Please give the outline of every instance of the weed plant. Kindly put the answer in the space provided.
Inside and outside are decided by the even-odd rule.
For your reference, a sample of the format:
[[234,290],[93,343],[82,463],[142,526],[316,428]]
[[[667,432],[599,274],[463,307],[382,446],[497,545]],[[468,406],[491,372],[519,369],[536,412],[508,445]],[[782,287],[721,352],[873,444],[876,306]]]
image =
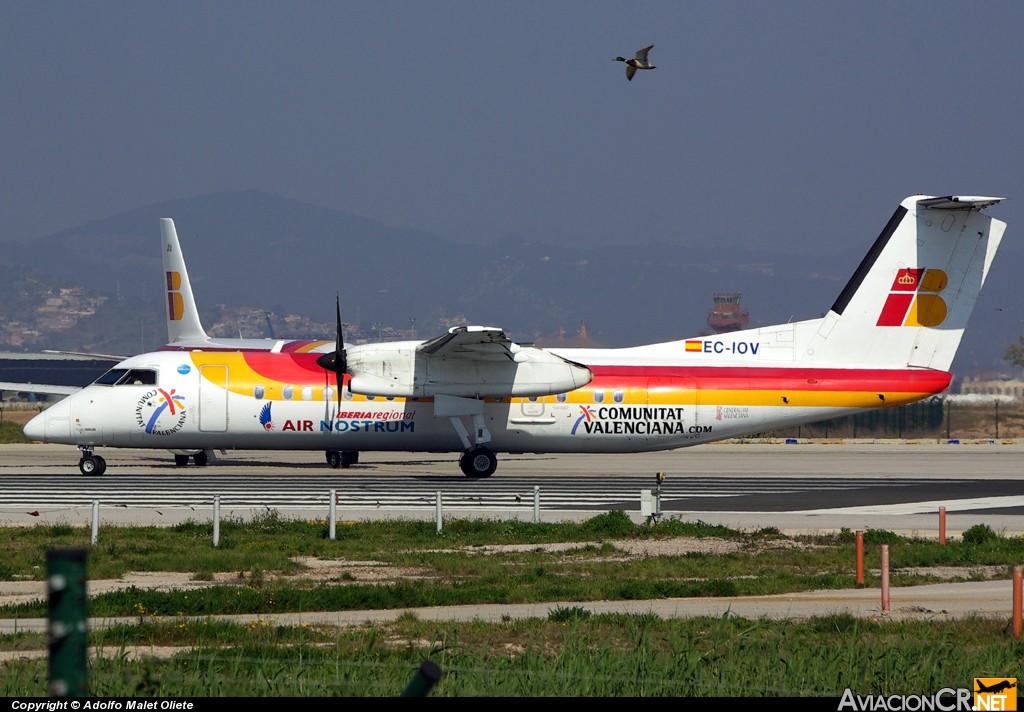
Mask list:
[[[472,622],[436,623],[405,616],[392,623],[345,630],[214,622],[145,623],[96,631],[91,642],[100,649],[89,665],[89,693],[99,696],[386,696],[399,696],[425,658],[439,665],[444,676],[430,694],[444,697],[491,696],[662,697],[840,697],[846,688],[862,695],[933,694],[943,688],[971,688],[974,677],[1015,672],[1024,647],[1010,638],[1003,623],[978,618],[952,622],[877,622],[841,615],[798,621],[751,620],[733,616],[664,620],[652,615],[594,614],[572,607],[553,610],[547,619],[492,623]],[[0,680],[0,694],[8,696],[45,695],[47,675],[45,658],[9,661]],[[136,655],[136,646],[153,651],[160,645],[178,646],[174,655]]]
[[[596,615],[581,606],[556,606],[546,619],[431,623],[407,614],[390,623],[335,627],[273,625],[259,616],[282,612],[365,610],[474,603],[584,601],[778,593],[854,586],[855,566],[852,533],[788,538],[773,530],[743,533],[695,522],[663,521],[655,525],[633,524],[623,512],[611,512],[580,523],[544,524],[492,521],[450,521],[441,533],[425,522],[362,522],[343,525],[330,540],[326,522],[287,520],[271,511],[253,521],[224,521],[219,546],[212,546],[212,523],[191,522],[173,527],[111,527],[91,547],[88,528],[59,525],[2,529],[6,555],[0,563],[0,580],[44,580],[47,550],[85,547],[89,578],[117,578],[133,571],[176,571],[205,582],[228,573],[238,582],[185,592],[130,588],[89,598],[89,616],[124,616],[133,622],[90,631],[90,694],[109,696],[397,696],[425,658],[436,662],[445,674],[431,693],[436,696],[815,696],[838,697],[848,688],[859,694],[932,694],[945,687],[969,688],[975,676],[1016,675],[1024,646],[1010,635],[1009,622],[986,619],[917,622],[875,621],[840,615],[800,621],[751,620],[734,617],[663,620],[652,615]],[[935,580],[928,567],[960,567],[968,578],[983,567],[1006,579],[1024,557],[1024,541],[980,529],[947,544],[866,531],[866,586],[877,586],[878,542],[889,545],[894,586]],[[9,653],[0,667],[0,695],[45,696],[48,674],[43,633],[0,635],[0,651]],[[371,584],[346,576],[316,582],[287,576],[303,569],[300,557],[373,563],[403,571],[390,582]],[[711,537],[725,543],[720,554],[627,555],[616,542]],[[0,609],[6,618],[46,617],[45,600]],[[256,615],[250,623],[230,623],[210,617],[233,612]],[[544,549],[547,543],[577,543],[575,548]],[[519,544],[515,549],[495,550],[500,544]]]
[[[452,521],[440,534],[430,522],[360,522],[340,527],[341,536],[329,540],[325,522],[290,520],[271,512],[252,521],[229,520],[222,525],[219,546],[212,546],[212,523],[190,522],[172,527],[112,527],[104,530],[96,545],[88,548],[88,577],[115,580],[130,572],[178,571],[200,581],[211,581],[216,574],[232,576],[234,583],[187,591],[132,588],[97,595],[88,601],[91,616],[178,615],[244,614],[418,607],[481,603],[525,603],[714,596],[761,595],[852,586],[855,572],[854,550],[846,533],[791,540],[773,531],[743,533],[698,523],[664,522],[653,526],[633,523],[623,511],[613,511],[580,523],[543,524],[465,520]],[[964,581],[978,576],[975,569],[996,567],[995,575],[1006,579],[1024,557],[1024,539],[982,532],[958,542],[905,539],[888,532],[867,532],[864,538],[889,544],[892,578],[898,586],[940,580],[928,574],[928,567],[960,567]],[[0,562],[0,580],[43,580],[47,550],[86,546],[91,532],[85,526],[47,525],[0,530],[10,554]],[[407,572],[390,583],[364,583],[348,578],[321,582],[288,576],[304,569],[300,557],[375,563]],[[712,536],[732,542],[723,554],[695,553],[639,557],[625,555],[614,546],[613,541]],[[0,608],[0,616],[45,617],[47,603],[42,600]],[[880,553],[873,545],[865,549],[866,585],[877,585]],[[572,549],[545,550],[541,543],[580,543]],[[483,548],[502,544],[528,545],[499,553]]]

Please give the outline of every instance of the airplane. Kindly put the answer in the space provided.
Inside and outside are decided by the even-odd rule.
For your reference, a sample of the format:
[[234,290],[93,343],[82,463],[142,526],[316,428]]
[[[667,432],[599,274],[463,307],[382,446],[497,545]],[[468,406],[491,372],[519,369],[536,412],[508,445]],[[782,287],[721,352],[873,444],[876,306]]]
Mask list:
[[1007,679],[1002,680],[989,686],[987,686],[980,681],[976,679],[976,681],[978,688],[975,692],[982,693],[1000,693],[1012,688],[1016,687],[1016,682],[1011,682]]
[[127,358],[84,389],[43,411],[23,428],[32,440],[77,445],[81,474],[102,475],[107,465],[95,448],[164,448],[175,452],[175,464],[204,463],[214,449],[323,450],[330,467],[351,467],[362,451],[456,452],[463,475],[485,479],[497,470],[497,453],[621,453],[678,449],[913,402],[948,390],[951,365],[1007,224],[982,212],[1004,197],[914,195],[902,200],[829,310],[820,318],[626,348],[543,348],[513,342],[500,327],[460,326],[430,340],[346,345],[338,306],[335,343],[325,351],[216,349],[163,350]]

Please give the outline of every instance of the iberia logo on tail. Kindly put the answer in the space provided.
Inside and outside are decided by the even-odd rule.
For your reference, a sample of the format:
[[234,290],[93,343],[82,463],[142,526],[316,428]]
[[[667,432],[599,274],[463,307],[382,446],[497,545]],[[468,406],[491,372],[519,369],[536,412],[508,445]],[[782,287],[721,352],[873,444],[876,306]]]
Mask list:
[[946,273],[940,269],[922,268],[903,268],[898,271],[892,285],[877,322],[876,326],[923,326],[930,327],[940,325],[947,315],[947,305],[938,293],[946,288],[948,281]]

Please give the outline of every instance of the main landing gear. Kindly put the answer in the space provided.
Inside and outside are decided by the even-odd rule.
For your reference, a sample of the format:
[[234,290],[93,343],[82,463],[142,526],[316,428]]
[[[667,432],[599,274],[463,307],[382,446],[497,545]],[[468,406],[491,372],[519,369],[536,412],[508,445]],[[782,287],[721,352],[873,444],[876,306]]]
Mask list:
[[182,453],[174,453],[174,461],[176,467],[186,467],[191,457],[196,467],[204,467],[208,465],[209,461],[209,454],[205,451],[199,451],[192,454]]
[[91,446],[80,446],[77,448],[81,451],[82,455],[79,462],[79,467],[81,474],[88,476],[100,476],[104,474],[107,464],[103,457],[93,454],[93,450]]
[[352,465],[357,463],[359,458],[359,451],[353,451],[326,450],[326,458],[327,464],[332,468],[348,468]]
[[[472,478],[485,478],[490,476],[496,471],[497,459],[492,450],[485,445],[492,440],[484,415],[484,404],[483,399],[448,396],[436,396],[434,406],[435,416],[448,418],[462,444],[464,451],[459,460],[459,466],[465,476]],[[462,419],[468,417],[470,429]]]
[[497,464],[497,456],[489,449],[482,446],[476,446],[471,448],[462,454],[459,461],[460,468],[466,477],[477,478],[487,478],[495,472]]

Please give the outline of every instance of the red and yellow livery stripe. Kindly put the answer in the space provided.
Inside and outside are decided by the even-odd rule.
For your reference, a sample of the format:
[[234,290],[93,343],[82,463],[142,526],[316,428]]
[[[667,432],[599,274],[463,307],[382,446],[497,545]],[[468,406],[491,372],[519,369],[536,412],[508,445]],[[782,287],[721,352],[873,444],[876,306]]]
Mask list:
[[[622,391],[624,403],[699,405],[839,407],[872,407],[901,405],[947,390],[953,375],[947,372],[917,369],[844,369],[706,366],[590,366],[595,378],[588,386],[568,394],[566,403],[594,403],[594,391]],[[188,353],[195,366],[226,365],[230,374],[229,383],[216,383],[235,393],[251,396],[256,385],[264,385],[269,399],[274,399],[284,386],[312,386],[312,400],[323,400],[323,386],[335,387],[335,376],[316,365],[317,354],[298,351],[291,353],[249,352],[193,352]],[[215,384],[224,372],[218,368],[207,377]]]

